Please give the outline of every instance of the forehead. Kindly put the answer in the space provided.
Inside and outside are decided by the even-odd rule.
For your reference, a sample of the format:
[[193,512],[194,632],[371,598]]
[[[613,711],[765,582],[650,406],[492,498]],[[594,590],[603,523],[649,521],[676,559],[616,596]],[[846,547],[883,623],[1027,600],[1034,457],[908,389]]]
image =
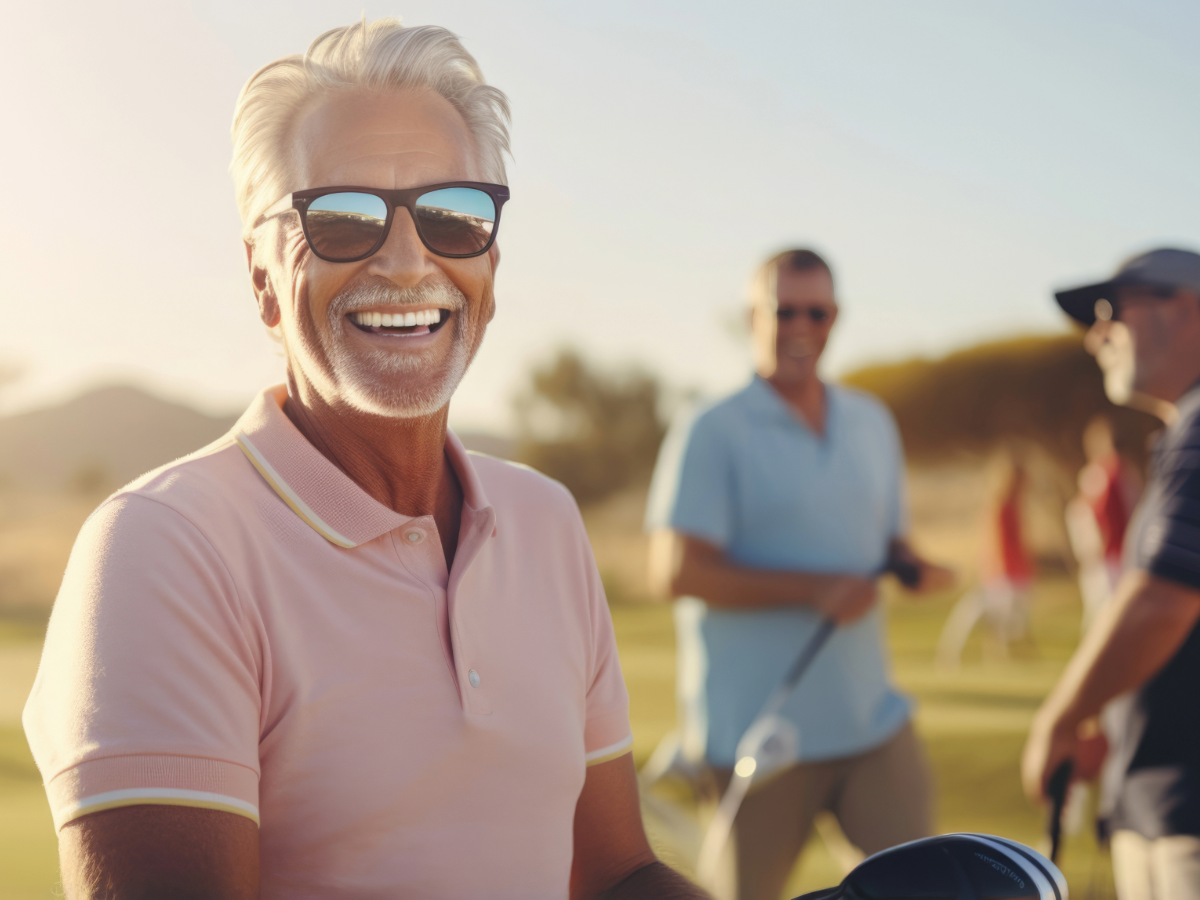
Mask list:
[[817,304],[831,306],[836,305],[834,295],[832,279],[829,273],[823,268],[812,268],[798,271],[782,265],[777,274],[777,300],[780,305],[804,304],[808,305]]
[[304,113],[295,130],[296,190],[342,184],[382,188],[402,188],[453,180],[479,180],[471,136],[460,114],[447,100],[427,89],[388,92],[332,92]]

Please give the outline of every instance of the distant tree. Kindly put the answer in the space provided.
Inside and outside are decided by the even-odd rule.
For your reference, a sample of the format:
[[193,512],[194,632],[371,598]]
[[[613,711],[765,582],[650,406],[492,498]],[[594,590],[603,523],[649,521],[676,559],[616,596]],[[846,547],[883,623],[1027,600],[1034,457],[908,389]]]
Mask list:
[[862,368],[844,377],[843,382],[878,395],[894,413],[910,458],[935,459],[962,452],[986,454],[998,445],[1031,440],[1073,470],[1083,463],[1081,439],[1085,425],[1097,413],[1106,412],[1113,421],[1120,449],[1139,462],[1146,456],[1147,436],[1160,425],[1154,418],[1131,409],[1114,407],[1105,396],[1101,374],[1094,360],[1084,350],[1080,334],[1022,337],[976,345],[935,360],[919,359]]
[[517,459],[564,483],[581,505],[597,501],[624,487],[648,478],[665,431],[659,412],[661,386],[655,377],[635,367],[618,373],[606,373],[586,362],[577,351],[566,347],[547,363],[534,367],[528,387],[514,400],[518,424]]

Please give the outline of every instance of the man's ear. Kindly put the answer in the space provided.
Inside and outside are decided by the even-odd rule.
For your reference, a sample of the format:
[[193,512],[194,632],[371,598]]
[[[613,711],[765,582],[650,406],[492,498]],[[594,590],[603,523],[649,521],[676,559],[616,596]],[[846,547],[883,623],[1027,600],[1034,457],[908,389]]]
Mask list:
[[260,318],[268,328],[275,328],[281,320],[281,313],[277,296],[268,271],[255,256],[254,246],[250,241],[244,240],[244,245],[250,277],[260,312]]

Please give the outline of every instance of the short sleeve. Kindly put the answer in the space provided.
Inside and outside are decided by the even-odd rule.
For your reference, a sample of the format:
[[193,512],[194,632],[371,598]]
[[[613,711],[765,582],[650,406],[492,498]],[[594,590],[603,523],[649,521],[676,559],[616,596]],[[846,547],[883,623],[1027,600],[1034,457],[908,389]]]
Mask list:
[[717,417],[710,411],[699,415],[684,414],[670,430],[662,445],[651,483],[645,523],[646,531],[669,529],[709,542],[720,548],[728,547],[734,533],[733,469],[728,441],[718,426]]
[[77,539],[52,613],[37,677],[22,718],[32,753],[43,776],[57,828],[82,815],[120,806],[158,804],[216,808],[258,820],[261,646],[245,617],[234,584],[218,554],[200,531],[180,513],[158,501],[135,495],[118,495],[91,516]]
[[906,461],[901,437],[893,416],[887,408],[880,403],[880,412],[887,435],[886,445],[890,450],[892,457],[891,464],[894,475],[889,498],[889,535],[894,538],[905,538],[911,527],[908,502]]
[[1154,479],[1160,483],[1155,487],[1160,501],[1150,513],[1150,518],[1142,525],[1135,555],[1136,566],[1156,576],[1200,591],[1200,418],[1196,418],[1179,446],[1169,456]]

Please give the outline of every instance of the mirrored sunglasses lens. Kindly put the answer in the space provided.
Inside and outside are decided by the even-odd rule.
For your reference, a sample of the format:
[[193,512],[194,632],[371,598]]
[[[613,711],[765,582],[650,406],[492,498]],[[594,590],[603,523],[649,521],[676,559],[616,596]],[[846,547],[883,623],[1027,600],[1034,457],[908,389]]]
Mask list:
[[437,252],[452,255],[467,255],[481,252],[491,240],[496,217],[496,208],[492,197],[485,192],[474,188],[456,187],[437,190],[421,196],[416,205],[416,222],[422,236],[430,248]]
[[320,256],[333,260],[351,260],[367,254],[376,245],[386,226],[387,207],[384,201],[375,195],[357,192],[342,192],[321,196],[312,202],[307,209],[307,237],[314,251]]

